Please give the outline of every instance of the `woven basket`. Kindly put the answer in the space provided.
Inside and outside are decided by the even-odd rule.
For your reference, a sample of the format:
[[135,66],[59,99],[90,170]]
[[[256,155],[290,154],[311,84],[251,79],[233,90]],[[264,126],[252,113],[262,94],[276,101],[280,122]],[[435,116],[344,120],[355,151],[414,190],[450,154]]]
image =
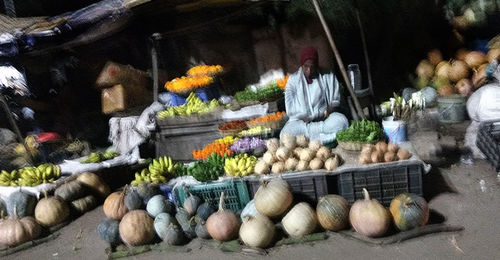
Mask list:
[[256,127],[260,126],[273,129],[281,129],[285,125],[288,120],[288,118],[285,114],[279,121],[263,122],[254,122],[248,121],[246,122],[249,129],[250,128]]
[[361,151],[364,145],[369,144],[373,144],[377,143],[377,141],[371,142],[364,142],[342,141],[338,141],[338,146],[345,150],[356,151]]
[[219,129],[220,134],[224,137],[231,136],[237,136],[239,132],[240,132],[247,129],[245,128],[241,128],[237,129],[223,130],[221,130]]

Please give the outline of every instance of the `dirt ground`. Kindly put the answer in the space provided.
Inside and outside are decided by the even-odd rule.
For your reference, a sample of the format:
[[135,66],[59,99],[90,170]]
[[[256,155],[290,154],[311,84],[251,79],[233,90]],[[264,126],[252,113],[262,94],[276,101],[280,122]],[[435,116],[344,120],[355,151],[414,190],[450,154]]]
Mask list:
[[[424,190],[426,199],[430,202],[430,208],[445,217],[445,223],[463,226],[464,230],[460,232],[432,234],[395,244],[382,246],[371,246],[338,234],[332,234],[327,240],[313,243],[281,247],[270,250],[269,255],[263,258],[284,259],[325,259],[329,258],[348,259],[500,259],[500,226],[498,222],[500,215],[500,178],[486,161],[476,160],[473,166],[464,165],[457,161],[448,165],[435,166],[431,172],[424,176]],[[96,228],[100,220],[105,218],[101,206],[77,219],[69,225],[60,230],[60,236],[56,239],[7,257],[4,259],[107,259],[105,249],[107,245],[98,237]],[[150,252],[130,258],[137,259],[247,259],[258,257],[245,255],[238,253],[226,253],[214,248],[204,246],[196,239],[186,246],[189,250],[162,252]],[[482,179],[485,184],[483,188],[480,184]]]

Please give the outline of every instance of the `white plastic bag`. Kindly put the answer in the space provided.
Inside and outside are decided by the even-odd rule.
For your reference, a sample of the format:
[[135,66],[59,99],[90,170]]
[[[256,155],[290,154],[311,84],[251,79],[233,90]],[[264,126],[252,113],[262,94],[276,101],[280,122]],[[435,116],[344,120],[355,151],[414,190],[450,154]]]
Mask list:
[[484,86],[479,89],[470,96],[467,102],[467,110],[470,118],[475,121],[483,121],[500,119],[500,85],[497,83],[493,83]]

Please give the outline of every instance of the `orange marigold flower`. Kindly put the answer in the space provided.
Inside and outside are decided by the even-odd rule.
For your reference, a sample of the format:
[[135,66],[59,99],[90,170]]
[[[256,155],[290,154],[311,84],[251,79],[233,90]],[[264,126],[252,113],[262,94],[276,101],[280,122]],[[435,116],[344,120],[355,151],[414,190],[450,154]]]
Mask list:
[[187,92],[194,90],[194,89],[204,87],[210,84],[214,81],[213,77],[207,76],[202,76],[186,77],[184,76],[180,78],[176,78],[166,83],[164,87],[165,87],[168,91],[176,93]]
[[286,88],[286,84],[288,80],[290,75],[286,75],[284,78],[280,79],[277,80],[277,84],[279,88],[284,90]]
[[200,65],[193,67],[187,71],[187,75],[190,76],[213,76],[222,72],[223,72],[223,67],[220,65]]

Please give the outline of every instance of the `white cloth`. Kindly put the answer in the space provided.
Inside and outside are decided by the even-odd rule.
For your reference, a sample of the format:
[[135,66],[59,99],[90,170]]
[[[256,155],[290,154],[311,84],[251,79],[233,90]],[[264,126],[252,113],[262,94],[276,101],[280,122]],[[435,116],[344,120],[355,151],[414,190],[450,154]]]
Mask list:
[[221,117],[224,121],[239,120],[245,120],[250,118],[259,117],[267,114],[268,112],[269,107],[268,103],[264,103],[266,104],[259,104],[251,106],[244,107],[239,110],[235,111],[234,111],[227,109],[222,112]]
[[484,86],[479,89],[470,96],[467,102],[467,110],[470,118],[475,121],[484,121],[500,119],[500,85],[497,83],[493,83]]
[[311,84],[308,84],[301,67],[297,72],[291,75],[287,82],[285,93],[285,104],[286,110],[289,120],[282,130],[280,134],[289,133],[293,135],[306,135],[309,139],[322,141],[323,143],[333,141],[337,132],[348,127],[348,121],[346,117],[340,113],[334,112],[329,115],[324,121],[312,122],[311,121],[321,118],[327,110],[331,111],[340,105],[339,83],[336,78],[332,73],[318,75],[318,77],[314,78]]

